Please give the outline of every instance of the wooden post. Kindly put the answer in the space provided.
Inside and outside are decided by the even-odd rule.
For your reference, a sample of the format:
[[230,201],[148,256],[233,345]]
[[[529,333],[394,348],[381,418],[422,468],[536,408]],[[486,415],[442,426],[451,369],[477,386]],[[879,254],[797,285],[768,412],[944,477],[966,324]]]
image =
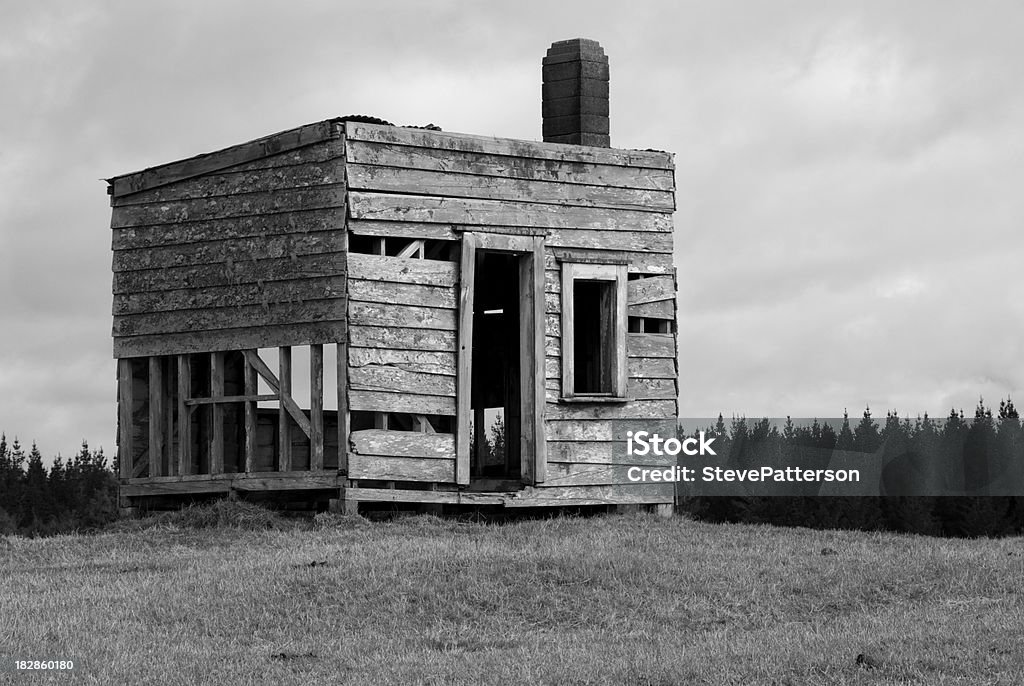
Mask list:
[[473,476],[478,477],[482,476],[483,472],[483,462],[482,460],[484,449],[486,433],[485,419],[485,409],[481,407],[473,408],[473,423],[472,452],[473,458],[471,466],[475,467],[473,470]]
[[279,375],[278,380],[279,404],[279,459],[278,468],[281,473],[291,471],[291,436],[289,415],[286,409],[286,398],[291,396],[291,347],[279,347]]
[[[545,334],[546,330],[545,293],[545,276],[544,237],[534,237],[532,261],[534,266],[532,271],[535,309],[533,315],[533,356],[534,394],[532,399],[534,406],[531,415],[533,438],[533,482],[538,485],[546,480],[546,451],[547,443],[545,431],[546,397],[546,343]],[[521,372],[528,375],[532,370],[526,369]]]
[[615,291],[616,295],[614,318],[614,331],[613,364],[615,375],[613,379],[613,393],[619,397],[626,397],[628,377],[627,368],[627,353],[626,349],[628,314],[627,296],[628,288],[628,275],[627,268],[625,264],[617,266],[615,271],[616,281]]
[[337,361],[337,391],[338,435],[338,470],[347,475],[348,469],[348,449],[349,421],[347,388],[348,368],[347,342],[339,342],[336,347]]
[[164,403],[164,431],[165,441],[164,456],[162,460],[162,468],[167,476],[173,476],[177,474],[177,463],[174,442],[175,437],[174,428],[174,418],[176,407],[175,398],[177,385],[175,366],[176,358],[172,356],[166,356],[162,365],[162,379]]
[[120,477],[124,479],[131,478],[134,447],[133,442],[133,421],[132,417],[133,399],[133,386],[132,359],[123,358],[118,360],[118,454]]
[[[257,402],[253,400],[247,400],[244,405],[245,461],[244,472],[249,473],[254,471],[255,465],[257,434]],[[254,398],[258,393],[257,371],[249,361],[251,355],[258,354],[254,349],[245,353],[244,368],[244,395]]]
[[164,404],[163,381],[161,358],[156,356],[150,356],[148,360],[149,406],[149,477],[163,476],[162,467],[164,452],[164,426],[165,422],[164,411]]
[[178,475],[187,475],[191,473],[191,408],[186,404],[191,395],[191,367],[189,354],[178,355],[178,435]]
[[209,461],[211,474],[224,474],[223,405],[216,401],[224,396],[224,352],[212,352],[210,356],[210,376],[211,398],[214,402],[210,405],[211,421],[209,436]]
[[456,482],[460,485],[468,485],[470,480],[470,454],[471,446],[470,425],[472,378],[472,355],[474,308],[475,265],[479,241],[474,233],[463,233],[459,280],[459,314],[457,380]]
[[310,429],[310,471],[324,470],[323,394],[323,345],[319,344],[310,345]]

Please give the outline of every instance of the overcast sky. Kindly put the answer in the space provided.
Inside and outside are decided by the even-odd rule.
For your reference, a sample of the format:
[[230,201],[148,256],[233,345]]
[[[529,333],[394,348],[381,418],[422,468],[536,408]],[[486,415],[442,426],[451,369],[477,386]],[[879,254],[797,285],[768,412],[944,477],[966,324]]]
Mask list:
[[0,55],[0,431],[38,444],[45,455],[74,453],[83,438],[114,454],[116,372],[111,356],[110,209],[104,179],[331,117],[362,112],[403,124],[435,123],[446,130],[536,140],[540,135],[540,60],[552,41],[584,36],[601,42],[611,63],[611,133],[613,147],[662,149],[676,153],[678,209],[675,219],[680,296],[680,413],[685,416],[834,416],[871,405],[876,414],[947,414],[951,406],[971,411],[981,394],[992,405],[1008,395],[1024,399],[1024,4],[1016,2],[571,2],[324,2],[26,3],[3,0]]

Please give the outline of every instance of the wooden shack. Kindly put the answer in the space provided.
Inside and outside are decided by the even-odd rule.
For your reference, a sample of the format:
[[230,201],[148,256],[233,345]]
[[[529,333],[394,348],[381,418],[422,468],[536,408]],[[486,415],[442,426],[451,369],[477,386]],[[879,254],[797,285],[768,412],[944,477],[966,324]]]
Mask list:
[[[673,247],[674,171],[670,153],[608,148],[608,64],[600,45],[582,39],[555,43],[544,60],[544,142],[504,139],[333,118],[199,156],[112,178],[113,349],[118,371],[118,449],[122,507],[131,508],[156,499],[210,493],[299,492],[334,501],[350,511],[361,502],[533,505],[657,505],[671,509],[673,485],[628,480],[629,459],[616,449],[614,420],[673,418],[677,412],[677,360]],[[482,438],[489,416],[500,409],[505,423],[503,464],[485,464]],[[293,354],[307,361],[301,381],[294,378]],[[326,388],[324,369],[335,370]]]

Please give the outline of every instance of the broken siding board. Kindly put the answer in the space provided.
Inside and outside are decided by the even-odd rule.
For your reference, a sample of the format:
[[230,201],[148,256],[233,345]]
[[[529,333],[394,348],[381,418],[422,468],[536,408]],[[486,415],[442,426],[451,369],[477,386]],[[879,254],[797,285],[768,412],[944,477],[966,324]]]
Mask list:
[[250,348],[274,347],[281,345],[305,345],[317,343],[334,343],[344,339],[346,328],[345,322],[342,320],[312,323],[296,323],[279,326],[259,326],[200,332],[187,331],[178,333],[123,337],[114,337],[114,357],[118,358],[173,354],[202,353],[220,350],[240,350]]
[[666,152],[625,150],[595,147],[532,142],[522,140],[497,138],[465,134],[346,122],[345,127],[345,137],[350,141],[364,141],[418,147],[444,151],[453,150],[574,163],[604,164],[659,169],[673,169],[672,154]]
[[674,211],[674,196],[672,192],[594,185],[569,184],[545,181],[407,168],[350,164],[346,167],[350,189],[402,193],[413,189],[426,195],[496,200],[525,201],[541,204],[556,204],[568,207],[588,207],[664,213]]
[[646,303],[635,305],[630,305],[628,309],[628,315],[631,317],[638,317],[656,319],[675,320],[675,303],[671,300],[665,300],[665,301]]
[[293,212],[297,210],[342,207],[345,202],[345,184],[337,183],[307,188],[241,194],[223,197],[150,203],[115,207],[112,213],[111,228],[133,227],[228,219],[249,216],[259,216],[275,213]]
[[115,251],[113,258],[113,272],[121,272],[209,264],[229,264],[271,259],[290,259],[298,256],[342,252],[347,246],[343,231],[332,231],[290,234],[279,236],[253,237],[240,239],[231,239],[192,243],[186,246],[151,247],[139,249]]
[[368,365],[359,367],[352,367],[349,371],[349,385],[352,389],[401,393],[408,392],[422,395],[455,396],[455,377],[409,371],[386,365]]
[[205,309],[218,307],[267,306],[289,303],[300,303],[308,299],[322,299],[343,298],[345,294],[345,280],[343,276],[312,279],[299,279],[283,281],[268,281],[210,288],[200,287],[164,291],[118,294],[114,296],[113,315],[127,315],[178,310]]
[[493,225],[602,230],[613,231],[672,232],[672,215],[631,210],[615,210],[600,208],[572,207],[525,202],[361,192],[351,191],[349,195],[349,210],[351,218],[369,220],[406,221],[483,226]]
[[275,167],[264,169],[237,171],[232,169],[193,178],[158,188],[148,190],[115,200],[114,207],[121,207],[140,204],[202,199],[248,193],[269,192],[331,184],[340,182],[343,171],[341,161],[333,162]]
[[372,455],[415,458],[455,459],[455,438],[453,434],[394,431],[374,429],[351,432],[353,452],[363,455]]
[[365,326],[352,325],[349,330],[349,348],[385,348],[399,350],[453,352],[457,349],[455,332],[408,328],[402,326],[390,327]]
[[438,171],[568,184],[578,184],[660,191],[675,191],[674,174],[670,169],[624,167],[620,165],[596,164],[576,161],[540,160],[515,156],[459,150],[446,150],[442,155],[433,150],[391,143],[380,143],[365,141],[351,141],[347,149],[347,161],[352,164],[377,165],[419,170]]
[[677,371],[675,365],[675,360],[671,358],[662,358],[628,357],[627,362],[629,376],[635,378],[658,379],[675,379],[677,376]]
[[630,333],[627,337],[627,356],[634,357],[670,358],[675,359],[676,355],[674,334],[640,333]]
[[189,288],[210,288],[248,283],[340,276],[345,274],[345,252],[298,256],[294,258],[238,261],[228,264],[215,264],[164,268],[115,273],[113,277],[113,293],[118,294],[174,290]]
[[563,261],[603,264],[623,263],[627,264],[629,273],[639,273],[664,274],[671,273],[674,268],[672,254],[666,253],[654,253],[583,249],[579,248],[550,248],[546,250],[545,261],[545,270],[560,270],[560,266]]
[[428,305],[432,307],[455,309],[456,305],[456,293],[454,287],[436,286],[355,279],[347,281],[350,300],[401,305]]
[[342,306],[337,299],[303,301],[299,304],[291,303],[263,306],[244,306],[216,308],[201,310],[187,310],[131,315],[119,315],[114,317],[114,337],[123,337],[166,333],[195,332],[236,328],[248,326],[261,326],[266,327],[302,323],[337,320],[345,316]]
[[[611,420],[579,419],[549,419],[546,423],[545,429],[547,441],[567,441],[571,442],[586,441],[606,442],[627,440],[627,431],[636,428],[635,422]],[[674,416],[663,418],[647,418],[644,423],[644,429],[654,430],[666,435],[675,433],[676,420]]]
[[392,236],[418,239],[447,240],[459,240],[460,235],[453,226],[411,222],[383,221],[363,221],[351,220],[348,226],[349,230],[358,235],[392,237]]
[[383,348],[361,348],[351,347],[348,352],[348,365],[353,368],[362,367],[368,365],[386,365],[412,372],[420,372],[433,375],[456,376],[456,356],[454,351],[425,351]]
[[548,441],[598,441],[605,442],[614,440],[612,423],[608,421],[574,420],[554,420],[549,417],[545,423],[545,436]]
[[313,232],[343,230],[345,223],[343,208],[332,207],[324,209],[300,209],[290,212],[234,218],[229,221],[221,219],[174,224],[119,228],[112,229],[112,247],[116,251],[175,245],[189,245],[204,241],[252,238]]
[[636,305],[661,301],[670,301],[675,299],[675,284],[673,275],[666,275],[662,276],[653,276],[629,281],[627,289],[627,301],[629,305]]
[[393,481],[406,481],[450,483],[455,482],[455,459],[410,458],[352,454],[349,457],[349,479],[367,479]]
[[548,462],[553,463],[575,464],[630,465],[642,465],[646,466],[674,464],[674,457],[652,455],[642,456],[627,454],[627,445],[625,441],[548,441]]
[[420,414],[435,414],[452,416],[456,414],[455,397],[428,395],[418,395],[410,393],[395,393],[354,389],[350,388],[349,395],[349,410],[385,412],[402,412]]
[[348,253],[347,258],[348,273],[350,278],[367,280],[431,286],[454,287],[458,279],[458,265],[453,262],[405,258],[357,253]]
[[547,245],[551,248],[567,248],[635,252],[662,253],[670,255],[673,250],[673,236],[669,233],[596,230],[581,229],[552,229],[547,239]]
[[627,397],[637,400],[666,399],[676,400],[678,395],[674,378],[630,378],[627,384]]
[[315,144],[339,136],[340,130],[336,120],[326,120],[285,131],[214,152],[198,155],[187,159],[108,179],[114,198],[161,186],[285,152],[294,149]]
[[622,404],[580,403],[547,403],[546,412],[547,418],[551,420],[581,420],[640,419],[660,419],[674,417],[676,413],[676,403],[674,398],[670,399],[642,400],[631,400]]
[[390,326],[398,326],[445,331],[455,331],[457,327],[456,322],[456,311],[452,309],[371,303],[353,301],[348,304],[349,320],[352,325],[385,327]]

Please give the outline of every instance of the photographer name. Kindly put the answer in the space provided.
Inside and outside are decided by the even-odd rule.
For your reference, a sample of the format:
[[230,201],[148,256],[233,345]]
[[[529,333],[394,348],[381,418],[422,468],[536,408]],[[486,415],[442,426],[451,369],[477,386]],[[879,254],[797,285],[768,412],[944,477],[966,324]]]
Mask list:
[[[699,480],[703,482],[860,482],[860,470],[807,469],[796,467],[777,468],[766,466],[748,469],[730,469],[719,467],[706,466],[699,471]],[[627,478],[632,482],[693,482],[698,480],[698,469],[682,466],[651,469],[632,465],[627,471]]]

